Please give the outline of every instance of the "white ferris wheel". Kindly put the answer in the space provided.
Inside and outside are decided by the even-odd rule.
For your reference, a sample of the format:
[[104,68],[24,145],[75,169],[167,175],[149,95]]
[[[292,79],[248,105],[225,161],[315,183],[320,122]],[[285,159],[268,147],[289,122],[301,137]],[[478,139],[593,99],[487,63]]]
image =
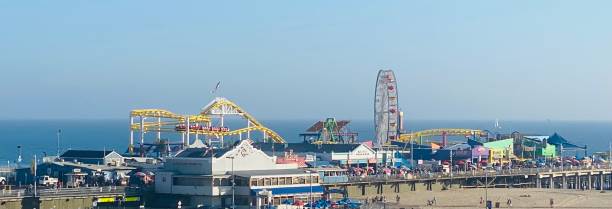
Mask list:
[[398,139],[400,133],[399,126],[399,119],[400,112],[398,108],[398,97],[396,79],[392,70],[380,70],[378,73],[375,92],[374,111],[374,117],[376,138],[377,146],[380,146],[389,142],[389,141]]

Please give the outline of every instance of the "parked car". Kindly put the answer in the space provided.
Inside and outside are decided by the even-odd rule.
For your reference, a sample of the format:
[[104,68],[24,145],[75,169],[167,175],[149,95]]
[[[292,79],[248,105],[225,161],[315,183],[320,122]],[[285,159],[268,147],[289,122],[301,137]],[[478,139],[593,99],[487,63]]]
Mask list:
[[38,182],[39,185],[43,185],[47,186],[56,185],[58,182],[58,180],[59,179],[48,176],[44,175],[46,176],[41,176]]

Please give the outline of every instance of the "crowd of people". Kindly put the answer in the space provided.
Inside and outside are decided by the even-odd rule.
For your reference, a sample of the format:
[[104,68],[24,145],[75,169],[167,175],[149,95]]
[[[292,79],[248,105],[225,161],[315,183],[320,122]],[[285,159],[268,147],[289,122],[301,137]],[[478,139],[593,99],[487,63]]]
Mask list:
[[[456,174],[473,173],[487,169],[487,170],[499,172],[513,172],[518,170],[531,169],[557,169],[563,166],[567,169],[582,168],[600,168],[609,164],[606,162],[594,161],[587,157],[581,160],[575,160],[575,158],[563,158],[549,159],[548,161],[542,160],[537,161],[533,160],[527,160],[523,161],[515,160],[503,162],[488,163],[484,161],[477,163],[472,163],[468,161],[461,160],[455,161],[451,167],[450,162],[446,161],[436,162],[438,161],[432,161],[425,164],[417,165],[413,168],[409,168],[405,166],[373,165],[343,167],[347,169],[347,175],[352,178],[365,178],[369,177],[382,178],[401,178],[424,177],[431,177],[437,174],[452,172]],[[561,164],[562,161],[566,163]]]

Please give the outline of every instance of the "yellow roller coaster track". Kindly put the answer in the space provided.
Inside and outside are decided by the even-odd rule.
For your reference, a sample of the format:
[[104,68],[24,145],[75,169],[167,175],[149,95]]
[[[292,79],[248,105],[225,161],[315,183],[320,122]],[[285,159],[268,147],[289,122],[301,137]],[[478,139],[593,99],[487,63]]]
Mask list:
[[285,143],[285,140],[279,135],[259,122],[253,117],[236,104],[224,98],[217,98],[201,110],[203,111],[198,115],[191,115],[187,116],[176,114],[166,110],[160,109],[139,109],[131,111],[130,117],[159,118],[165,119],[155,122],[148,121],[146,122],[137,122],[132,124],[130,128],[134,131],[138,131],[141,129],[146,132],[150,131],[155,132],[177,132],[174,126],[181,124],[186,124],[188,117],[190,123],[209,123],[215,115],[228,114],[238,115],[244,118],[248,121],[249,125],[248,127],[225,132],[204,130],[195,130],[191,129],[188,131],[192,134],[199,134],[215,136],[225,136],[238,135],[252,131],[260,131],[264,133],[266,139],[264,140],[270,139],[277,143]]
[[210,115],[219,114],[219,112],[229,112],[235,114],[240,115],[244,118],[249,121],[250,127],[228,132],[226,133],[234,133],[225,135],[235,135],[253,130],[258,130],[264,132],[268,138],[273,140],[276,143],[286,143],[286,141],[279,135],[259,122],[252,116],[236,104],[224,98],[217,98],[204,108],[201,111],[200,115]]
[[[160,109],[138,109],[136,110],[132,110],[130,114],[131,116],[136,117],[140,116],[145,117],[166,118],[171,119],[175,119],[181,122],[185,122],[186,118],[189,117],[190,122],[209,122],[211,121],[210,117],[209,117],[205,115],[191,115],[189,116],[179,115],[166,110]],[[149,123],[153,124],[157,124],[158,123],[152,122]]]
[[401,134],[398,141],[404,142],[418,139],[420,137],[441,136],[445,134],[448,136],[460,136],[477,135],[479,136],[485,134],[485,131],[481,130],[467,129],[450,128],[446,129],[434,129],[424,130],[416,132],[411,133]]

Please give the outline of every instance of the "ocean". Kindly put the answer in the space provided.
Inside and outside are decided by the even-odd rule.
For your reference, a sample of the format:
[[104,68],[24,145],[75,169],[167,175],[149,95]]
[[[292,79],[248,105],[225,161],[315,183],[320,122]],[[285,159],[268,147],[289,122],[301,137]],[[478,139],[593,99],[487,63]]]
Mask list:
[[[0,141],[4,142],[0,148],[0,164],[16,162],[18,154],[17,145],[23,148],[22,154],[24,162],[28,162],[35,154],[39,156],[48,155],[55,155],[57,151],[57,130],[61,129],[60,147],[62,151],[69,149],[78,149],[115,150],[121,153],[126,151],[129,140],[129,120],[106,119],[104,120],[0,120]],[[544,135],[551,135],[556,132],[575,144],[582,145],[588,145],[588,152],[608,151],[608,145],[612,138],[612,122],[594,121],[590,122],[584,121],[500,121],[501,128],[499,132],[510,133],[514,131],[525,133]],[[410,130],[419,130],[435,128],[464,128],[492,130],[494,126],[494,121],[454,121],[414,120],[416,121],[406,121],[405,129]],[[309,120],[265,120],[260,122],[278,133],[290,142],[299,142],[303,140],[297,135],[301,133],[316,121]],[[359,141],[370,140],[374,137],[373,121],[363,120],[357,120],[350,123],[349,128],[353,131],[359,133]],[[175,141],[180,141],[180,136],[164,134],[161,138],[168,138]],[[228,126],[233,129],[238,128],[238,121],[229,121]],[[144,138],[153,139],[155,135],[151,133]],[[135,141],[138,141],[138,134],[135,134]],[[260,137],[258,134],[252,138]],[[437,140],[435,137],[430,140]]]

